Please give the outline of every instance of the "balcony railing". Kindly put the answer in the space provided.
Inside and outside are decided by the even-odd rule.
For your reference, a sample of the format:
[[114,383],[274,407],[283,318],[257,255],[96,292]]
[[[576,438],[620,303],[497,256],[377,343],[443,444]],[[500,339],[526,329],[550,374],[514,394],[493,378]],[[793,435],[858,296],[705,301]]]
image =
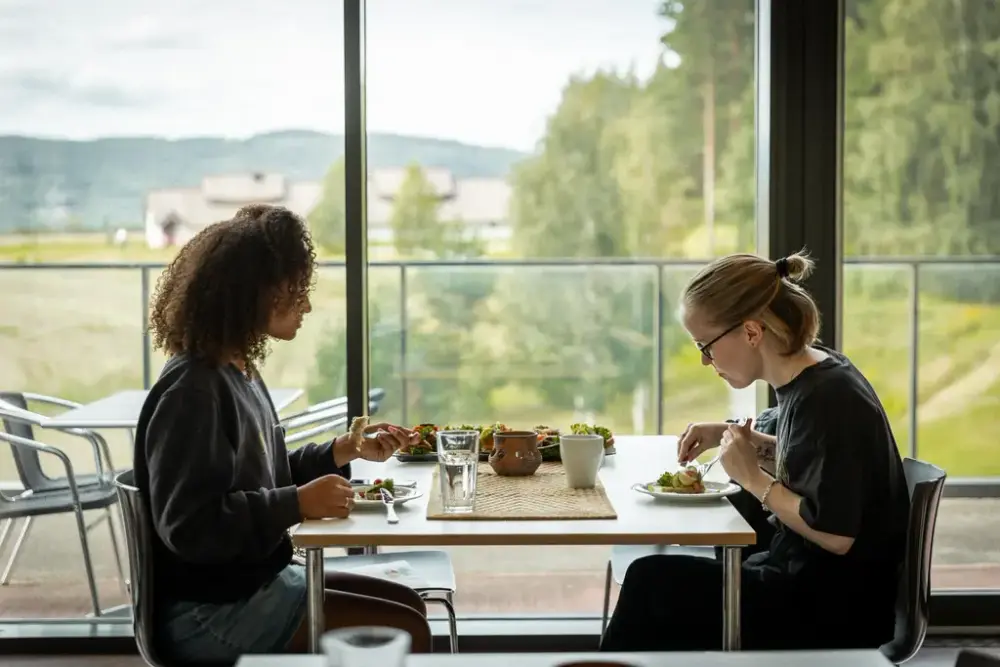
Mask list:
[[[963,416],[962,403],[971,403],[992,390],[1000,408],[1000,344],[988,332],[1000,324],[1000,258],[992,257],[852,258],[845,260],[842,320],[844,349],[869,374],[871,365],[881,365],[872,380],[881,395],[897,396],[886,405],[905,450],[912,456],[922,453],[920,406],[937,414]],[[640,369],[652,369],[648,397],[635,399],[649,408],[651,426],[643,430],[662,434],[676,414],[665,415],[670,389],[685,381],[664,368],[681,335],[672,306],[682,281],[706,262],[693,260],[601,259],[503,260],[480,259],[455,261],[373,261],[370,265],[371,298],[378,296],[380,317],[392,323],[382,333],[373,325],[373,335],[392,337],[393,378],[376,380],[399,405],[393,417],[407,424],[413,416],[414,383],[435,381],[412,341],[414,328],[424,316],[428,298],[479,278],[510,277],[509,289],[529,304],[548,288],[550,305],[556,304],[555,321],[562,317],[560,299],[568,305],[585,293],[603,290],[608,303],[636,302],[625,309],[634,322],[628,332],[643,340],[619,346],[644,351],[633,359]],[[137,282],[134,344],[141,349],[141,382],[148,388],[154,378],[156,362],[146,327],[152,285],[165,264],[137,262],[0,263],[0,291],[10,296],[24,289],[27,275],[46,275],[48,290],[30,318],[16,304],[0,316],[0,336],[8,335],[3,356],[17,357],[19,339],[34,336],[40,321],[86,310],[86,297],[75,296],[72,309],[51,309],[54,299],[63,298],[58,285],[71,283],[85,272],[132,272]],[[997,494],[996,470],[991,462],[980,475],[973,465],[962,482],[960,495]],[[320,261],[319,283],[343,270],[344,262]],[[986,415],[995,422],[968,427],[996,432],[1000,412],[969,409],[976,415]],[[538,373],[573,374],[539,363]],[[585,307],[568,310],[567,318],[580,317]],[[116,299],[117,310],[130,297]],[[62,368],[60,373],[73,374],[73,368]]]

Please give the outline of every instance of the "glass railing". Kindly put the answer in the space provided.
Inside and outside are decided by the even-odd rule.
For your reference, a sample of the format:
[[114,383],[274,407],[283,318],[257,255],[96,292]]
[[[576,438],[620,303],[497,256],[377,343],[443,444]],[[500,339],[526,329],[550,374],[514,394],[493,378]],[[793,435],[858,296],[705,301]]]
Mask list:
[[[678,433],[688,422],[754,413],[755,392],[732,390],[705,368],[677,319],[677,294],[700,264],[688,261],[576,261],[372,262],[369,275],[371,384],[386,390],[380,413],[384,419],[411,425],[421,421],[566,426],[575,421],[597,421],[620,433]],[[940,518],[935,556],[935,585],[952,588],[1000,588],[1000,547],[992,536],[1000,534],[1000,451],[992,440],[1000,423],[1000,285],[1000,261],[879,259],[852,259],[845,268],[843,286],[843,347],[878,390],[892,421],[901,451],[946,467],[959,497],[945,498]],[[164,358],[152,350],[144,325],[150,295],[162,264],[0,265],[0,364],[1,390],[24,390],[88,402],[122,389],[149,386]],[[500,550],[485,559],[481,549],[453,549],[460,584],[459,607],[463,613],[600,613],[607,548],[594,547],[567,553],[559,548]],[[295,342],[275,344],[263,371],[270,385],[306,389],[301,405],[344,394],[344,265],[324,261],[318,274],[312,312]],[[78,616],[89,611],[78,543],[55,538],[73,534],[70,516],[41,518],[26,539],[8,585],[0,591],[0,618]],[[99,529],[90,539],[104,606],[122,602],[108,540]],[[46,432],[38,436],[66,449],[82,472],[92,468],[89,451],[62,434]],[[132,455],[127,432],[107,432],[116,465],[126,467]],[[0,454],[0,483],[14,485],[18,475],[7,452]],[[511,577],[533,582],[531,599],[511,596]],[[559,582],[548,594],[535,595],[544,582]]]

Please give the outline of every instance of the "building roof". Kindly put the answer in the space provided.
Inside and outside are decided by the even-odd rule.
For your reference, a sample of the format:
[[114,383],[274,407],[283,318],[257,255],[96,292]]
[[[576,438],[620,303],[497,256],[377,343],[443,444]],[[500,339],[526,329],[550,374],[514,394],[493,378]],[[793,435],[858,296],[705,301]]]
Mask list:
[[[172,212],[183,220],[186,225],[198,228],[233,216],[240,207],[252,203],[267,203],[284,206],[301,216],[308,216],[322,197],[322,183],[318,181],[290,181],[278,173],[239,173],[206,176],[199,187],[158,189],[148,192],[146,200],[146,219],[162,224]],[[505,180],[497,178],[455,178],[449,170],[441,168],[425,168],[424,173],[436,193],[442,198],[441,217],[446,220],[459,219],[469,224],[497,224],[507,220],[510,188]],[[395,197],[405,179],[406,168],[384,168],[370,171],[368,183],[368,219],[371,226],[389,226]]]

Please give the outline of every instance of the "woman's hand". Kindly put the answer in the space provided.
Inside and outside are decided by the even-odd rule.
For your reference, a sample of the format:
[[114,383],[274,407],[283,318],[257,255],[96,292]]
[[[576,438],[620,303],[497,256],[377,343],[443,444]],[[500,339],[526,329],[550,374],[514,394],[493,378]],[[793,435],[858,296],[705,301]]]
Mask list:
[[354,491],[349,481],[337,475],[332,474],[320,477],[298,488],[298,498],[300,513],[302,520],[332,518],[347,518],[354,506]]
[[763,473],[759,467],[757,450],[753,443],[752,428],[753,420],[748,418],[743,424],[729,424],[722,436],[722,451],[720,461],[725,471],[731,479],[745,489],[753,485]]
[[689,424],[678,440],[678,462],[683,465],[695,460],[698,456],[708,450],[718,446],[729,424],[721,422],[719,423],[699,423]]
[[[419,433],[388,423],[379,423],[367,426],[364,431],[366,436],[362,441],[359,452],[360,457],[366,460],[378,462],[384,462],[396,451],[409,445],[416,444],[420,439]],[[375,437],[367,437],[373,433]]]

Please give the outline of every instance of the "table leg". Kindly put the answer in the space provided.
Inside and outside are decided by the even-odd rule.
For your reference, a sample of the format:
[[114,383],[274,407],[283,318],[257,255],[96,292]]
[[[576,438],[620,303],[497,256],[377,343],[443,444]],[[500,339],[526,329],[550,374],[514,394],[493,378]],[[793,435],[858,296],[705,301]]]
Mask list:
[[740,651],[741,632],[740,628],[741,612],[740,596],[741,592],[741,546],[728,546],[723,548],[723,631],[722,646],[724,651]]
[[307,608],[306,615],[308,627],[309,653],[320,654],[320,638],[325,629],[324,597],[325,587],[323,552],[322,548],[306,548],[306,557]]

